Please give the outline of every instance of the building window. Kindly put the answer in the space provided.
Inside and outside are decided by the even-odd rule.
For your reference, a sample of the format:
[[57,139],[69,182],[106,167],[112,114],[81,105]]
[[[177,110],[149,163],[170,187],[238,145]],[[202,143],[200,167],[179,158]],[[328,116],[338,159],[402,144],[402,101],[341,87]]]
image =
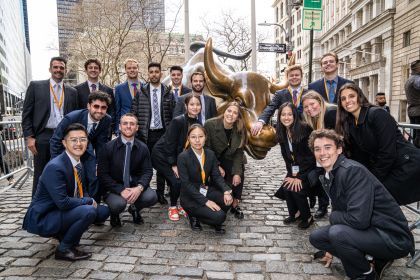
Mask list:
[[297,13],[297,21],[301,20],[301,10],[299,9]]
[[276,22],[275,20],[276,24],[279,20],[279,13],[278,15],[279,10],[278,7],[276,7],[275,12]]
[[301,31],[301,24],[298,24],[297,29],[297,30],[298,35]]
[[411,31],[409,30],[403,33],[403,47],[408,47],[410,44]]
[[298,50],[297,54],[297,58],[300,59],[301,59],[301,50]]

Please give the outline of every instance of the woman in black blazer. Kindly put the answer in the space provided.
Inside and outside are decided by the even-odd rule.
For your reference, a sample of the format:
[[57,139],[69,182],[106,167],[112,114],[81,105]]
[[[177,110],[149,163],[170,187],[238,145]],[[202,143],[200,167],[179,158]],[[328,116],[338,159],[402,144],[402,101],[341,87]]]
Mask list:
[[[321,129],[325,128],[330,129],[335,129],[337,107],[335,104],[331,104],[324,101],[323,97],[317,92],[313,90],[309,90],[302,98],[303,113],[303,117],[304,121],[310,125],[313,130]],[[318,197],[318,208],[315,214],[315,218],[321,218],[327,214],[329,202],[329,197],[322,188],[321,184],[317,184],[315,188],[313,193],[309,194],[310,202],[310,207],[313,208],[316,203],[316,199],[315,195],[319,196]],[[322,169],[319,170],[322,172]]]
[[287,173],[285,178],[281,187],[288,207],[289,216],[283,221],[286,225],[299,220],[298,229],[307,229],[314,221],[312,217],[306,196],[309,190],[309,183],[307,174],[316,167],[316,163],[315,158],[308,145],[308,139],[312,129],[307,123],[300,121],[297,109],[292,103],[288,102],[280,106],[278,110],[278,123],[276,131],[278,140],[280,144],[282,155],[286,165]]
[[206,139],[206,130],[199,124],[193,124],[188,131],[188,140],[191,146],[189,149],[181,153],[178,158],[178,165],[181,182],[181,196],[180,198],[182,206],[188,214],[190,221],[192,230],[202,230],[200,222],[213,226],[217,234],[221,234],[226,233],[221,224],[226,220],[226,213],[232,203],[233,199],[231,194],[232,190],[226,183],[220,173],[217,159],[213,151],[204,147]]
[[243,119],[241,113],[239,104],[236,102],[230,102],[227,106],[224,113],[217,117],[206,121],[204,126],[207,132],[208,136],[206,140],[206,147],[210,148],[215,154],[220,164],[219,169],[226,182],[232,189],[233,201],[231,211],[237,219],[243,219],[244,216],[242,211],[239,206],[239,202],[241,198],[243,188],[244,172],[244,164],[246,160],[244,153],[244,146],[246,142],[246,132]]
[[158,141],[152,149],[152,162],[153,168],[160,172],[164,176],[170,187],[170,202],[171,204],[168,210],[168,218],[173,221],[178,221],[181,215],[186,215],[185,211],[178,205],[178,200],[180,193],[180,185],[179,174],[177,166],[177,156],[188,146],[187,137],[188,128],[193,124],[198,123],[198,115],[201,111],[201,102],[198,95],[191,94],[185,99],[186,113],[175,118],[171,121],[165,133]]
[[346,151],[349,157],[365,165],[384,185],[397,201],[401,205],[420,200],[420,164],[414,161],[419,151],[415,146],[405,140],[397,126],[397,123],[391,115],[380,107],[370,104],[360,88],[354,84],[345,84],[340,90],[338,94],[338,105],[337,124],[336,129],[338,133],[344,136],[346,147]]

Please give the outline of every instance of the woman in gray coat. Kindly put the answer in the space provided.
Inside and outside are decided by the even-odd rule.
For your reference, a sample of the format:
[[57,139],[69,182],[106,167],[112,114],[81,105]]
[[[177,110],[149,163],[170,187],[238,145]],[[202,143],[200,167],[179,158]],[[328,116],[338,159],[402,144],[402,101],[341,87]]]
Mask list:
[[237,219],[243,219],[244,216],[239,204],[242,195],[244,175],[244,166],[246,159],[244,155],[244,147],[246,140],[246,134],[244,124],[239,105],[237,102],[230,102],[227,106],[223,114],[215,118],[205,121],[205,127],[208,136],[206,142],[207,147],[214,151],[219,162],[219,169],[226,182],[232,189],[233,201],[231,211]]

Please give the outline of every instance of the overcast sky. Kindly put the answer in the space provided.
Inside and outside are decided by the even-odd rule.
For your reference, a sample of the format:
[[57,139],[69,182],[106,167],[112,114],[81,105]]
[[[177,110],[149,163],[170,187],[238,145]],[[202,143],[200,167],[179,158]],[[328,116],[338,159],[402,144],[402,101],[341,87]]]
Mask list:
[[[48,66],[49,60],[52,56],[58,55],[57,9],[56,8],[56,0],[28,0],[29,26],[30,36],[33,80],[49,78]],[[202,19],[211,22],[218,18],[223,11],[230,11],[236,16],[245,18],[250,24],[251,8],[251,0],[210,0],[206,1],[198,0],[189,0],[190,24],[190,33],[203,34]],[[256,22],[273,22],[273,9],[270,7],[274,0],[256,0]],[[263,64],[264,69],[258,69],[259,71],[270,72],[274,71],[274,54],[258,54],[258,59],[264,60]],[[174,12],[174,6],[184,2],[180,0],[165,0],[167,13]],[[182,33],[184,26],[184,12],[182,7],[180,13],[179,20],[177,24],[177,31]],[[267,33],[272,38],[273,32],[273,28],[257,26],[257,31]],[[169,14],[168,19],[173,17]],[[167,26],[172,23],[167,22]],[[268,41],[273,41],[273,39],[269,39]]]

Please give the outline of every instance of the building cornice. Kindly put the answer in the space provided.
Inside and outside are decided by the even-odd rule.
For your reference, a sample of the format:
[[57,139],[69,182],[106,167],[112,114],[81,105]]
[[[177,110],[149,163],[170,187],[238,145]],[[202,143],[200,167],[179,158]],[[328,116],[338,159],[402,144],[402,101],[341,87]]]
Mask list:
[[[349,24],[351,24],[352,15],[353,14],[349,13],[347,14],[331,28],[325,31],[325,33],[321,35],[318,39],[320,41],[328,40],[332,37],[336,35],[336,33],[340,31],[344,28]],[[334,33],[330,32],[333,31]]]
[[349,72],[352,78],[358,78],[359,75],[367,75],[365,74],[374,71],[378,71],[382,68],[380,67],[385,67],[386,63],[386,61],[385,57],[380,57],[382,58],[378,61],[373,62],[365,64],[358,65],[356,68],[350,67],[350,71]]

